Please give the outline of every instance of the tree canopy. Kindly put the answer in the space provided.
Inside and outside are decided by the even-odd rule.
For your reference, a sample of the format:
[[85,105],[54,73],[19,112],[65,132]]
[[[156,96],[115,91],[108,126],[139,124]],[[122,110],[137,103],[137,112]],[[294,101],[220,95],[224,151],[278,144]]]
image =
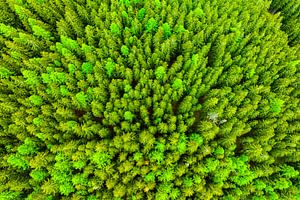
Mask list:
[[157,0],[153,1],[139,0],[52,0],[0,0],[0,200],[52,200],[56,199],[119,200],[123,199],[138,200],[152,199],[159,200],[211,199],[232,200],[244,199],[255,200],[274,199],[283,200],[300,199],[300,31],[300,2],[283,0]]

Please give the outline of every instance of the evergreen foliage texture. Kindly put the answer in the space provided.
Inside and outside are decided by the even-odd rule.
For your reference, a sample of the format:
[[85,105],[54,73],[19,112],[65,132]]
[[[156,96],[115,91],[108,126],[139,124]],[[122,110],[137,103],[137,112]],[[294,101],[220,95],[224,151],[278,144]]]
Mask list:
[[176,200],[214,200],[300,200],[300,0],[100,0],[0,0],[0,200],[99,200]]

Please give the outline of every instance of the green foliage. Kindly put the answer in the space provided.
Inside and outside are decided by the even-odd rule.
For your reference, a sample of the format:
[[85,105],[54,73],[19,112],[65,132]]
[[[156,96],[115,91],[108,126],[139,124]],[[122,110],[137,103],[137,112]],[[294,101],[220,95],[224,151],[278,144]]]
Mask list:
[[173,188],[169,195],[169,196],[172,200],[175,199],[176,199],[181,196],[179,195],[181,194],[179,189],[178,188],[174,188],[174,190]]
[[135,115],[130,112],[131,111],[126,111],[124,114],[124,119],[128,121],[132,121],[135,116]]
[[45,181],[41,188],[44,193],[47,194],[52,195],[50,194],[54,194],[59,191],[58,190],[58,189],[56,184],[50,179],[50,180]]
[[145,8],[141,8],[138,12],[137,17],[140,21],[143,20],[146,14],[146,9]]
[[126,85],[124,89],[125,92],[129,92],[132,88],[130,85]]
[[61,84],[65,83],[67,79],[66,78],[66,77],[65,73],[61,72],[55,72],[51,71],[50,73],[42,73],[43,84],[44,83],[50,84],[54,83],[57,84]]
[[25,158],[18,154],[14,155],[9,156],[9,158],[7,160],[8,163],[12,166],[19,169],[25,170],[29,168],[29,163]]
[[158,180],[162,181],[163,182],[168,182],[173,180],[174,178],[174,171],[169,169],[165,170],[167,171],[162,172],[160,176],[159,175]]
[[76,68],[74,64],[69,64],[68,66],[68,70],[70,74],[74,74],[76,70]]
[[169,38],[171,36],[172,32],[170,25],[168,23],[164,23],[162,26],[164,34],[165,39],[166,38]]
[[40,181],[39,182],[43,181],[48,174],[43,170],[34,170],[30,172],[30,176],[36,181]]
[[155,173],[153,172],[151,172],[147,174],[144,179],[145,179],[146,182],[154,182],[155,180]]
[[17,34],[18,34],[16,29],[15,28],[2,23],[0,23],[0,34],[6,37],[11,38],[17,36]]
[[176,33],[182,33],[186,31],[186,30],[183,25],[179,25],[176,30]]
[[157,67],[155,71],[155,75],[157,79],[163,79],[166,74],[165,68],[162,66],[158,66],[160,67]]
[[199,7],[197,7],[193,12],[193,13],[196,17],[201,18],[204,16],[204,11]]
[[118,24],[114,23],[113,22],[110,26],[110,30],[113,35],[117,35],[116,36],[121,34],[120,28]]
[[171,1],[159,0],[150,1],[138,0],[92,1],[1,0],[0,5],[0,149],[0,199],[48,200],[53,199],[134,199],[217,199],[226,200],[249,199],[300,199],[299,174],[300,153],[299,120],[299,71],[300,5],[298,0],[282,0],[262,1],[244,0]]
[[157,142],[156,143],[155,149],[158,151],[163,152],[164,152],[166,148],[166,147],[163,143]]
[[183,185],[187,187],[192,187],[193,185],[193,179],[188,177],[185,177],[183,181]]
[[4,67],[0,67],[0,77],[1,79],[4,78],[2,79],[10,77],[10,75],[14,74],[11,72],[11,71]]
[[40,126],[43,122],[43,120],[41,118],[37,117],[33,119],[33,124],[37,126]]
[[18,153],[21,155],[27,155],[34,154],[37,150],[36,143],[29,138],[26,138],[24,142],[24,144],[20,145],[18,148]]
[[173,83],[172,86],[175,90],[179,90],[180,89],[183,87],[183,81],[181,79],[177,78],[176,78]]
[[111,58],[108,58],[108,59],[105,66],[106,72],[109,77],[111,77],[113,73],[113,72],[115,69],[115,64]]
[[111,163],[111,159],[112,159],[111,155],[110,155],[107,153],[102,152],[98,152],[94,154],[93,155],[91,161],[96,164],[99,169],[101,169],[105,167]]
[[66,96],[70,93],[66,86],[62,85],[60,87],[60,92],[62,96]]
[[189,138],[190,138],[191,141],[195,141],[198,145],[202,145],[203,143],[203,139],[200,134],[194,133],[192,133]]
[[75,191],[75,188],[69,183],[65,183],[61,185],[60,185],[59,189],[61,193],[62,194],[66,196],[67,196],[71,193]]
[[9,192],[0,192],[0,199],[7,200],[15,200],[20,199],[21,193],[19,192],[7,191]]
[[86,165],[85,161],[81,160],[74,162],[73,163],[73,167],[76,169],[81,169]]
[[219,160],[217,160],[213,158],[208,158],[207,160],[206,158],[205,165],[205,169],[207,172],[211,172],[216,170],[219,164]]
[[133,157],[134,160],[137,161],[141,159],[142,157],[143,159],[143,154],[140,152],[136,152]]
[[50,74],[50,78],[53,83],[55,83],[62,84],[66,82],[66,77],[64,73],[58,72],[54,72]]
[[179,141],[177,145],[177,149],[180,154],[184,154],[186,152],[187,148],[187,139],[185,135],[181,135],[179,139]]
[[36,73],[32,71],[26,70],[22,71],[22,73],[23,75],[25,79],[26,77],[26,79],[25,83],[31,86],[38,86],[39,84],[39,79]]
[[219,147],[215,149],[214,154],[217,155],[223,155],[225,151],[224,150],[222,147]]
[[129,50],[127,46],[126,45],[122,45],[121,49],[121,53],[125,56],[127,56],[129,54]]
[[97,197],[94,195],[89,195],[87,199],[88,200],[97,200]]
[[76,41],[72,39],[62,35],[60,38],[61,40],[62,45],[66,48],[70,50],[75,50],[79,49],[79,45],[78,45],[77,41]]
[[146,24],[146,32],[151,32],[149,33],[153,32],[156,32],[158,28],[158,26],[157,22],[154,18],[150,18]]
[[84,108],[87,106],[87,96],[84,92],[80,92],[76,94],[76,99],[80,106]]
[[242,186],[240,185],[245,185],[249,183],[258,176],[254,173],[254,172],[250,170],[248,164],[247,166],[248,157],[244,155],[242,155],[242,156],[234,160],[234,168],[237,173],[236,175],[231,177],[231,180],[236,183],[236,184]]
[[281,168],[281,171],[282,175],[288,178],[292,178],[295,177],[295,178],[299,175],[299,171],[295,170],[294,167],[290,166],[289,166],[285,164],[285,166],[284,164]]
[[150,160],[151,162],[155,162],[159,165],[162,164],[165,158],[164,153],[162,152],[156,151],[152,151],[150,154]]
[[93,65],[92,64],[88,62],[84,62],[82,65],[82,72],[88,74],[93,72]]
[[193,178],[193,182],[196,184],[200,184],[202,181],[200,176],[198,175],[194,175]]
[[36,95],[31,95],[29,98],[30,101],[33,105],[38,106],[42,105],[43,101],[43,100],[40,96]]
[[266,186],[266,185],[263,181],[259,180],[255,180],[254,184],[256,188],[256,189],[261,190],[267,187]]
[[63,66],[62,65],[62,63],[58,60],[54,60],[54,64],[59,67]]
[[271,13],[280,13],[281,17],[283,18],[282,20],[282,24],[281,29],[288,35],[289,43],[290,45],[294,46],[299,44],[300,38],[299,29],[300,31],[299,18],[299,1],[295,0],[292,0],[288,1],[286,0],[282,1],[278,0],[274,0],[272,1],[271,2],[270,9],[269,9]]
[[168,194],[162,191],[161,192],[157,192],[155,195],[155,199],[160,200],[167,200],[168,198]]
[[72,177],[72,181],[73,185],[86,185],[88,181],[87,176],[86,174],[77,174]]
[[270,111],[275,113],[277,114],[281,112],[281,109],[284,103],[284,101],[280,99],[276,98],[272,98],[270,101]]
[[277,180],[276,181],[274,188],[276,189],[283,190],[289,188],[292,184],[292,182],[290,180],[282,178],[280,178]]
[[41,37],[44,39],[50,39],[51,37],[51,33],[43,28],[39,26],[35,25],[33,25],[32,28],[34,35]]

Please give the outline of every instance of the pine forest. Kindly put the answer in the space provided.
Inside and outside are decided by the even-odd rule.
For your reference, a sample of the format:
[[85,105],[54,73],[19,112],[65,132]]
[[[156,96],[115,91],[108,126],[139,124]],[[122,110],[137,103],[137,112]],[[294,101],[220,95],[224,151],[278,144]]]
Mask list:
[[300,0],[0,0],[0,200],[300,200]]

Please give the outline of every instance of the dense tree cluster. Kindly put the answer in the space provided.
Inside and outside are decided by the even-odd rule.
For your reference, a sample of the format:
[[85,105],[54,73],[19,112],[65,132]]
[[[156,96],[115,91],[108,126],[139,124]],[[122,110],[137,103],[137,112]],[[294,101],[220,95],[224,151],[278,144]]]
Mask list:
[[159,200],[210,199],[233,200],[244,199],[257,200],[278,199],[289,200],[300,199],[300,74],[299,27],[300,1],[235,0],[82,0],[0,0],[0,200],[7,200],[101,199]]
[[273,0],[271,6],[270,5],[270,10],[272,13],[276,13],[281,12],[283,17],[282,24],[282,30],[283,30],[288,34],[289,38],[289,44],[292,45],[299,45],[300,41],[300,4],[299,0]]

